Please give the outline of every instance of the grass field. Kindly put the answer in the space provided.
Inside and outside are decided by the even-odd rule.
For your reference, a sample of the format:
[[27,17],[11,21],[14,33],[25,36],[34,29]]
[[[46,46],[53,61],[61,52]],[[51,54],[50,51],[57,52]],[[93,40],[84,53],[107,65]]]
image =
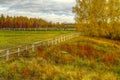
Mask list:
[[28,44],[34,42],[35,42],[49,38],[55,37],[58,36],[70,33],[74,32],[72,31],[0,31],[0,50],[5,48],[14,47],[18,45],[23,45]]
[[20,79],[29,80],[120,80],[120,43],[116,41],[99,38],[95,38],[83,36],[79,36],[81,37],[75,38],[73,39],[63,43],[59,44],[55,46],[43,47],[45,46],[39,46],[34,53],[30,52],[25,52],[19,57],[10,57],[14,59],[9,60],[11,61],[5,62],[1,61],[0,64],[0,80],[22,80]]

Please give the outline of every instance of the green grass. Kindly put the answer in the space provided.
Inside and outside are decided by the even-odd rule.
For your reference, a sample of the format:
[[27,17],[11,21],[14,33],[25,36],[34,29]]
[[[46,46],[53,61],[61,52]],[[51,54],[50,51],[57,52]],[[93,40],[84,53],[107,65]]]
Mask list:
[[20,45],[31,44],[29,43],[40,41],[45,39],[54,37],[70,33],[74,32],[72,31],[1,31],[0,29],[0,49],[8,48],[18,46],[16,45]]

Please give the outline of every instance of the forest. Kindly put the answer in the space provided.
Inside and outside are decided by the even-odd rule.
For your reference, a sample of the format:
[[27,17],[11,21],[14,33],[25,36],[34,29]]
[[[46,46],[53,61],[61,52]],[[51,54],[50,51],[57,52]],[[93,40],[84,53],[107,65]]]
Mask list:
[[58,23],[60,22],[55,23],[49,22],[43,19],[39,18],[30,18],[22,16],[15,16],[13,17],[9,16],[5,16],[2,14],[1,13],[0,20],[0,28],[42,28],[49,27],[47,28],[52,27],[60,27],[64,24],[62,23]]

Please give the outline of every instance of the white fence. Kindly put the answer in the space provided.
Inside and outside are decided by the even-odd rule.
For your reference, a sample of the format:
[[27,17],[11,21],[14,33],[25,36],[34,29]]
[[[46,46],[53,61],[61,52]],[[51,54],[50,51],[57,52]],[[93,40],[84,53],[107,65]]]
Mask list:
[[32,52],[35,52],[35,48],[37,48],[39,46],[44,46],[57,45],[57,44],[70,39],[74,38],[79,36],[79,33],[76,33],[72,34],[61,36],[54,38],[49,39],[38,42],[35,42],[31,44],[26,45],[22,45],[12,48],[10,48],[3,50],[0,51],[0,58],[5,58],[7,62],[9,60],[9,56],[15,54],[17,54],[17,56],[21,56],[19,55],[23,53],[21,52],[32,50]]
[[26,30],[31,31],[40,31],[38,30],[43,31],[55,31],[53,30],[61,31],[59,30],[68,31],[75,31],[76,30],[75,26],[74,28],[49,28],[45,27],[47,28],[0,28],[0,30],[18,30],[16,31],[20,30],[21,32],[21,30],[26,31]]

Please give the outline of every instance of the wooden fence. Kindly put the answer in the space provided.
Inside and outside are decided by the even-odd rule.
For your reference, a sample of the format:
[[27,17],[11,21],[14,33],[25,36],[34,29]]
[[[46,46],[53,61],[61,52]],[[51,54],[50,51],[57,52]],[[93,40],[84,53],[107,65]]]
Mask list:
[[51,31],[55,30],[60,31],[60,30],[67,31],[75,31],[77,29],[75,28],[0,28],[0,30],[13,30],[17,31],[15,30],[20,31],[18,30],[22,31],[20,30],[25,31]]
[[35,48],[37,48],[39,46],[45,46],[56,45],[67,40],[74,38],[79,36],[79,33],[76,33],[72,34],[61,36],[54,38],[49,39],[37,42],[35,42],[31,44],[25,45],[21,45],[16,47],[5,49],[0,51],[0,58],[5,58],[7,62],[9,60],[9,56],[15,54],[17,54],[17,56],[21,56],[19,55],[23,53],[21,52],[32,50],[32,52],[35,52]]

